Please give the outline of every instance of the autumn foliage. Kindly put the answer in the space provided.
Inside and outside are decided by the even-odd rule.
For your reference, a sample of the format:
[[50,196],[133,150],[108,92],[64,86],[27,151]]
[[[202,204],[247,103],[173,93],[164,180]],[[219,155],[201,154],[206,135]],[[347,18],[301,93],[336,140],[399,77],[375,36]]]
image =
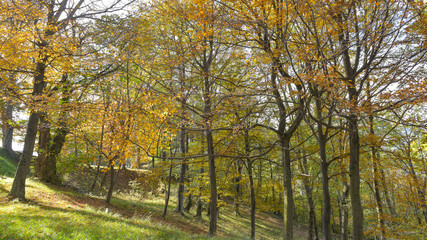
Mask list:
[[[297,223],[307,223],[310,239],[318,239],[321,232],[326,240],[339,236],[343,239],[421,239],[426,237],[427,216],[426,119],[426,8],[425,1],[365,1],[329,0],[319,1],[245,0],[207,1],[191,0],[124,2],[120,0],[103,7],[94,2],[58,0],[38,1],[0,1],[0,78],[3,133],[13,125],[9,106],[19,106],[20,115],[29,116],[24,149],[9,198],[25,198],[25,182],[35,146],[38,153],[35,165],[36,177],[59,185],[62,173],[86,164],[97,170],[89,191],[108,184],[107,203],[111,198],[122,168],[144,168],[150,171],[146,178],[164,183],[166,215],[172,178],[178,183],[178,212],[196,206],[198,214],[208,208],[210,216],[209,235],[215,236],[222,205],[232,201],[237,215],[242,205],[249,206],[252,214],[251,239],[255,239],[255,211],[270,212],[284,220],[284,239],[294,239],[293,226]],[[106,174],[110,174],[110,184],[104,182]]]

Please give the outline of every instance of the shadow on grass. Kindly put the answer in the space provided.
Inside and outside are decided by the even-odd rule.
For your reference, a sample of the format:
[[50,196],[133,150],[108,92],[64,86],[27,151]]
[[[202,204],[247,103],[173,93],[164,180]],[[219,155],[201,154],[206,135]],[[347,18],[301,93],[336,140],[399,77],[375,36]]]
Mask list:
[[[124,199],[116,197],[113,197],[111,203],[107,204],[104,198],[89,196],[75,192],[68,188],[49,184],[44,184],[46,188],[56,193],[62,195],[62,200],[70,204],[74,207],[77,206],[83,209],[87,207],[98,210],[103,211],[108,208],[112,215],[117,214],[123,217],[119,220],[133,225],[132,219],[151,220],[165,227],[177,228],[191,234],[195,234],[206,235],[208,232],[197,224],[187,221],[171,209],[168,213],[166,219],[162,218],[161,216],[163,208],[161,204],[153,203],[148,203],[134,202]],[[38,205],[42,208],[46,209],[52,207],[52,203],[45,204],[41,201],[33,200],[30,204]],[[83,214],[89,215],[93,214],[92,212],[73,208],[70,210]],[[53,206],[54,210],[59,210],[69,211],[68,209],[60,208],[56,208]],[[103,216],[106,214],[100,214]]]
[[[0,238],[3,239],[169,239],[174,236],[182,238],[182,233],[164,226],[141,221],[140,223],[125,219],[121,219],[116,216],[103,213],[91,212],[80,210],[70,210],[42,205],[32,201],[28,201],[28,205],[22,205],[25,207],[10,213],[1,213],[0,224]],[[32,212],[29,206],[37,206],[38,209]]]
[[[40,182],[35,181],[26,186],[35,190],[38,195],[33,195],[26,205],[17,205],[18,209],[5,214],[0,212],[0,239],[208,239],[207,232],[208,220],[195,218],[193,214],[187,213],[183,216],[175,212],[173,204],[170,206],[166,220],[161,217],[163,206],[161,202],[132,201],[119,194],[113,198],[111,204],[106,204],[104,198],[85,195],[74,191],[69,188],[47,184],[43,184],[43,190],[38,190]],[[242,216],[236,216],[232,208],[227,206],[221,209],[218,233],[228,239],[248,239],[250,232],[249,211],[242,211]],[[277,239],[281,231],[268,216],[264,216],[262,220],[257,217],[257,239]],[[1,192],[7,193],[7,184],[0,184],[0,196],[5,195]],[[107,207],[111,213],[104,213]],[[19,210],[26,207],[31,210]],[[14,224],[7,224],[14,221]]]
[[[226,206],[220,214],[219,221],[219,230],[225,233],[230,236],[234,236],[238,235],[242,236],[246,239],[250,239],[250,211],[245,208],[240,209],[240,215],[236,215],[233,209],[229,206]],[[279,220],[273,219],[268,219],[264,213],[257,212],[256,216],[255,225],[256,225],[255,232],[256,239],[277,239],[282,238],[282,234],[283,230]]]

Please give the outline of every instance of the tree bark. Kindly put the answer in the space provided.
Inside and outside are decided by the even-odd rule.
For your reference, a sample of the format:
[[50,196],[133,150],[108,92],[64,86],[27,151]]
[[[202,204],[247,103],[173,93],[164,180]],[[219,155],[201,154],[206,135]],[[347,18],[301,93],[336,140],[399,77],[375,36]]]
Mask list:
[[251,227],[250,231],[251,235],[251,239],[254,240],[255,238],[255,229],[256,225],[255,224],[256,204],[255,191],[252,168],[253,168],[252,163],[250,159],[247,160],[248,170],[249,183],[250,193],[250,205],[251,209],[250,216],[250,223]]
[[68,133],[66,129],[66,127],[61,127],[58,129],[56,129],[52,142],[50,146],[49,151],[47,157],[47,163],[49,167],[49,172],[50,173],[45,176],[44,175],[43,181],[45,181],[49,183],[53,183],[56,184],[61,182],[57,173],[57,163],[59,155],[65,143],[66,137]]
[[[318,240],[319,239],[318,234],[316,222],[315,207],[312,194],[312,189],[308,180],[309,179],[303,178],[304,189],[305,189],[308,204],[309,214],[309,235],[308,239],[310,240],[314,239]],[[299,162],[299,164],[300,172],[305,175],[309,175],[308,171],[307,170],[307,160],[305,156],[304,156],[302,161]],[[325,233],[324,235],[325,239],[326,239]]]
[[181,104],[181,111],[180,136],[180,148],[182,160],[179,182],[178,191],[176,212],[182,213],[183,209],[184,198],[185,184],[186,172],[188,168],[186,161],[186,154],[188,151],[188,134],[186,128],[186,120],[187,115],[186,108],[186,104],[187,98],[185,94],[186,89],[185,88],[185,79],[186,81],[185,72],[185,68],[182,63],[179,68],[179,78],[181,87],[180,94],[182,95],[180,100]]
[[[202,197],[201,199],[202,190],[203,190],[201,186],[199,186],[199,195],[197,203],[196,217],[202,218],[203,204]],[[200,169],[200,174],[202,177],[204,173],[204,169],[202,166]],[[203,141],[204,137],[202,134],[202,147],[203,145]]]
[[284,196],[284,223],[285,229],[284,240],[293,240],[293,231],[294,209],[293,193],[292,186],[292,174],[291,170],[290,147],[290,140],[288,136],[284,135],[281,139],[281,155],[283,170],[283,174]]
[[[169,170],[168,181],[167,190],[165,192],[165,204],[162,216],[164,218],[166,217],[167,211],[170,195],[170,191],[172,175],[173,165],[172,159],[171,157]],[[163,157],[166,157],[166,152],[162,152]],[[171,156],[172,158],[172,153]]]
[[[25,138],[23,153],[17,168],[11,190],[8,195],[10,199],[25,199],[25,184],[27,175],[29,171],[34,149],[35,142],[37,134],[39,117],[40,117],[40,113],[34,109],[31,113],[27,125],[27,130]],[[45,56],[41,61],[37,63],[35,72],[34,76],[34,80],[32,96],[35,97],[40,96],[43,92],[44,87],[45,89],[45,79],[44,81],[46,67],[47,57]],[[41,47],[44,49],[48,43],[43,43]],[[38,100],[35,99],[32,101],[36,104]]]
[[193,194],[189,194],[187,199],[187,203],[185,207],[184,206],[184,211],[188,213],[192,207],[193,206],[192,195]]
[[18,199],[25,200],[25,187],[26,177],[29,171],[33,153],[37,132],[38,121],[39,117],[39,113],[31,113],[27,126],[27,130],[23,152],[17,168],[11,190],[7,196],[11,199]]
[[235,213],[236,215],[240,215],[239,207],[240,205],[241,187],[240,185],[242,170],[241,163],[238,159],[235,163],[238,176],[233,179],[234,181],[235,186],[234,203],[234,207]]
[[250,152],[250,144],[249,133],[247,128],[245,128],[245,133],[244,137],[245,145],[245,152],[248,157],[246,160],[247,161],[248,175],[249,179],[250,197],[250,205],[251,209],[250,218],[251,231],[250,229],[251,235],[251,239],[254,240],[255,238],[255,233],[256,227],[255,222],[256,206],[256,202],[255,189],[253,175],[253,161],[249,158]]
[[181,126],[180,143],[181,155],[183,159],[182,161],[178,188],[177,205],[176,212],[181,213],[182,213],[183,209],[184,197],[185,184],[186,172],[188,165],[186,164],[185,155],[187,152],[187,134],[185,129],[184,126]]
[[[326,152],[326,149],[328,138],[329,129],[323,130],[323,125],[319,122],[317,122],[317,129],[316,133],[319,150],[319,154],[321,162],[320,165],[321,169],[322,183],[323,205],[322,222],[322,227],[324,238],[326,240],[332,240],[331,229],[331,200],[329,188],[329,180],[328,171],[329,165]],[[315,95],[315,103],[316,115],[317,121],[321,121],[323,119],[322,112],[322,106],[321,97],[322,93],[319,90],[317,86],[313,86],[312,91],[313,95]]]
[[321,164],[322,182],[323,205],[322,226],[322,228],[325,240],[329,240],[332,239],[331,230],[331,201],[329,189],[329,182],[328,169],[329,165],[326,161],[326,150],[325,152],[326,146],[323,146],[324,148],[321,147],[320,152],[322,160]]
[[[46,169],[38,176],[42,181],[50,183],[58,184],[60,180],[57,174],[57,160],[60,153],[65,143],[66,137],[68,133],[67,128],[68,122],[67,118],[68,112],[68,106],[65,106],[69,103],[70,97],[70,92],[69,87],[68,76],[65,72],[62,76],[60,83],[61,92],[62,96],[60,102],[60,110],[58,124],[57,128],[54,132],[54,135],[50,142],[50,136],[47,145],[47,152],[45,156],[44,162],[40,164],[42,164],[41,169]],[[49,130],[47,134],[51,135]],[[48,121],[45,122],[49,125]]]
[[194,217],[201,218],[202,218],[203,204],[201,197],[199,196],[197,203],[197,204],[196,216]]
[[105,184],[108,174],[108,171],[106,171],[103,176],[100,183],[99,188],[102,188]]
[[122,166],[119,165],[119,167],[117,171],[117,174],[114,174],[115,172],[114,166],[112,162],[111,161],[110,168],[110,182],[109,189],[107,193],[106,199],[106,203],[110,203],[112,196],[115,185],[119,176],[119,175],[121,168],[123,168],[125,164],[122,164]]
[[167,214],[167,210],[169,201],[170,194],[171,178],[172,167],[170,167],[168,182],[167,191],[166,189],[165,196],[165,204],[163,212],[162,217],[165,218]]
[[56,167],[57,157],[59,154],[65,141],[66,133],[65,129],[61,128],[56,131],[52,140],[51,137],[51,133],[50,124],[45,114],[41,114],[40,118],[39,131],[39,147],[38,156],[36,160],[35,170],[35,174],[38,179],[44,182],[51,183],[55,184],[59,182],[59,178],[57,175],[57,169]]
[[[271,188],[272,194],[272,198],[273,206],[276,206],[277,201],[276,200],[276,193],[274,185],[273,184]],[[270,160],[270,181],[274,182],[274,177],[273,172],[274,174],[273,165],[271,161]]]
[[[209,172],[210,194],[210,209],[209,236],[215,236],[217,232],[217,224],[218,210],[217,203],[218,199],[217,190],[216,171],[214,151],[214,146],[212,128],[212,115],[211,90],[210,71],[209,71],[213,56],[209,54],[208,59],[206,54],[208,53],[204,49],[204,55],[205,55],[202,68],[204,85],[203,88],[203,99],[204,105],[203,114],[207,149]],[[212,47],[212,39],[206,42]]]
[[2,112],[2,132],[3,136],[2,141],[2,147],[7,151],[10,153],[13,152],[12,145],[14,128],[12,123],[13,121],[13,106],[10,101],[8,101],[4,103],[4,108]]
[[218,196],[217,195],[216,172],[215,165],[214,148],[213,143],[213,138],[211,130],[210,129],[206,131],[206,137],[208,152],[209,177],[210,187],[210,214],[209,231],[209,235],[211,236],[215,236],[217,231],[217,219],[218,215],[217,200]]
[[48,152],[50,140],[50,126],[49,122],[45,113],[40,114],[38,130],[39,134],[38,147],[38,155],[35,162],[35,173],[36,177],[40,179],[43,177],[44,173],[49,171],[48,167],[46,163],[46,160]]
[[371,146],[371,157],[373,168],[373,172],[374,176],[373,183],[374,193],[377,210],[378,217],[378,221],[381,233],[380,240],[385,240],[386,238],[386,228],[384,216],[383,204],[380,191],[380,187],[378,173],[378,159],[376,149],[374,146]]
[[360,159],[360,143],[358,129],[357,104],[358,100],[357,96],[357,92],[354,86],[349,86],[348,89],[349,95],[349,99],[351,104],[350,115],[348,119],[349,131],[350,162],[349,166],[350,184],[350,191],[351,205],[353,221],[353,240],[363,240],[364,236],[363,223],[363,210],[361,201],[360,190],[360,171],[359,167]]
[[349,189],[346,183],[344,183],[345,188],[344,188],[343,192],[343,196],[338,196],[339,206],[339,210],[340,228],[340,239],[343,240],[348,240],[348,213],[347,200],[349,192]]

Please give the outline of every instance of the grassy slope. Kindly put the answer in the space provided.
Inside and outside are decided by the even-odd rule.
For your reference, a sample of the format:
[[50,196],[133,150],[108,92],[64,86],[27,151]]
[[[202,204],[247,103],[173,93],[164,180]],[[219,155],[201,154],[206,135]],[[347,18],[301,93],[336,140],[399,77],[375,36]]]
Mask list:
[[[103,198],[83,195],[64,188],[45,185],[35,180],[29,179],[27,183],[27,203],[7,202],[6,196],[12,182],[12,178],[0,179],[0,239],[211,239],[207,237],[208,216],[198,219],[194,218],[194,212],[187,213],[183,216],[174,212],[176,202],[173,194],[166,219],[161,218],[161,213],[163,209],[163,198],[150,195],[145,197],[120,193],[116,193],[111,205],[105,204]],[[249,239],[249,213],[246,209],[242,211],[242,216],[235,216],[231,205],[226,205],[221,208],[219,223],[219,237],[213,239]],[[281,239],[281,224],[277,219],[265,214],[257,214],[257,239]],[[296,229],[295,239],[306,239],[306,233],[300,229]],[[108,207],[109,213],[105,212]]]
[[142,212],[135,211],[132,216],[128,216],[128,211],[120,209],[114,206],[108,206],[111,212],[107,213],[102,199],[83,196],[62,188],[50,187],[31,179],[27,183],[27,202],[23,203],[17,202],[8,202],[6,199],[7,192],[12,182],[12,178],[0,179],[0,239],[174,239],[203,239],[203,238],[181,230],[173,226],[155,220],[148,214],[142,214]]
[[0,176],[6,176],[13,177],[15,173],[17,165],[16,163],[10,156],[3,148],[0,148]]

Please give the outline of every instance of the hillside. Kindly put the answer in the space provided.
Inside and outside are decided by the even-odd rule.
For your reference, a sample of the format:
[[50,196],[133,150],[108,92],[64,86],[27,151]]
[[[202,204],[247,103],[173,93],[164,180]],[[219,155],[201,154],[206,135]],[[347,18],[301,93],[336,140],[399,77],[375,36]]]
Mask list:
[[13,177],[15,173],[17,165],[16,163],[6,150],[5,150],[2,148],[0,148],[0,176],[4,176]]
[[[28,179],[27,184],[27,202],[9,202],[6,197],[12,182],[13,178],[5,178],[0,180],[0,229],[4,229],[0,234],[0,239],[208,239],[207,234],[208,219],[205,213],[202,219],[194,218],[195,212],[191,211],[184,215],[176,214],[174,210],[176,205],[173,192],[167,216],[164,220],[161,216],[164,200],[162,196],[131,194],[119,188],[115,193],[111,204],[105,204],[103,196],[85,195],[69,188],[46,185],[34,179]],[[219,221],[219,236],[213,239],[249,239],[249,213],[248,209],[243,209],[242,216],[235,216],[231,205],[221,206]],[[281,225],[280,220],[267,214],[260,213],[257,217],[257,239],[281,239]],[[304,230],[296,228],[296,239],[306,239],[306,235]],[[133,175],[132,171],[128,169],[127,174]]]

